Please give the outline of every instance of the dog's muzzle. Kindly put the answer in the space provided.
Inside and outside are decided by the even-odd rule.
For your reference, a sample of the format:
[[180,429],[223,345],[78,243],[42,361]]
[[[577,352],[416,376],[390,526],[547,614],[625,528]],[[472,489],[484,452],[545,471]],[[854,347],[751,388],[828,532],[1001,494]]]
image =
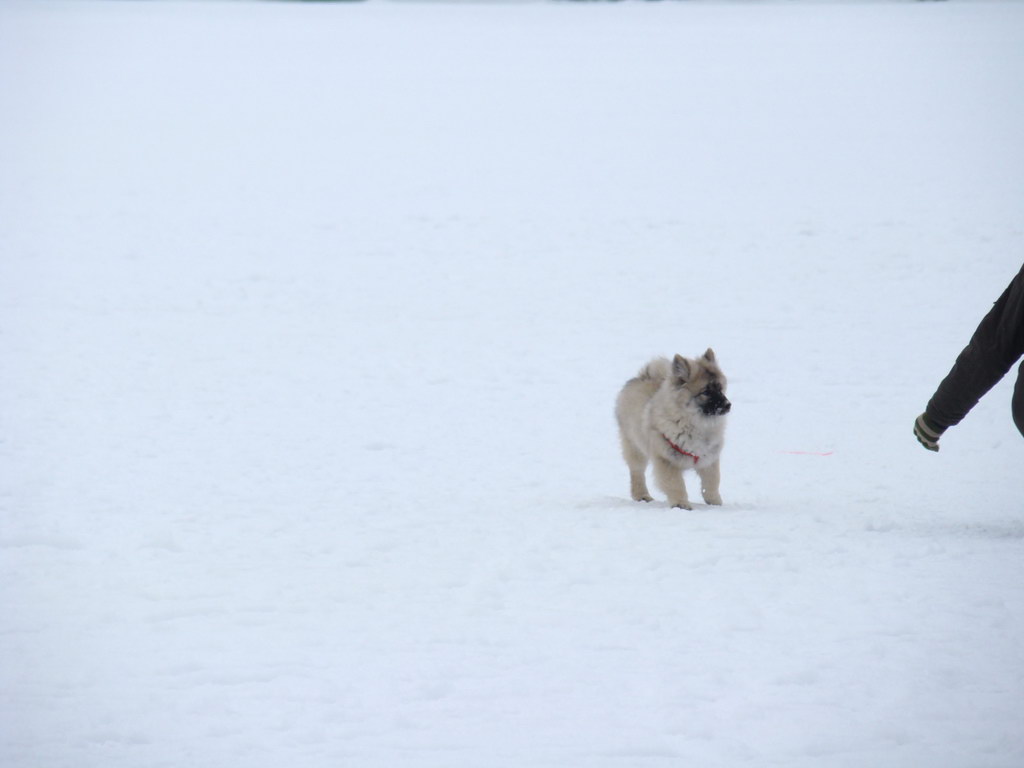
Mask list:
[[716,394],[709,397],[704,404],[702,409],[705,415],[726,415],[731,409],[731,403],[724,395]]

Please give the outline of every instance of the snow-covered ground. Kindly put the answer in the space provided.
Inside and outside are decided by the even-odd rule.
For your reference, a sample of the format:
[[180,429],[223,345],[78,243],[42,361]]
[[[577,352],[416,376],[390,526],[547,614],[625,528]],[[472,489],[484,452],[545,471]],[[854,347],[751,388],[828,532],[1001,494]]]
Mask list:
[[[911,424],[984,313],[1024,260],[1024,5],[1013,3],[594,3],[418,4],[375,1],[361,4],[6,2],[0,5],[0,759],[3,768],[158,768],[164,766],[435,768],[718,766],[1016,768],[1024,762],[1024,443],[1010,421],[1008,377],[930,455],[913,440]],[[698,353],[712,345],[731,380],[722,508],[633,504],[611,414],[617,388],[653,355]]]

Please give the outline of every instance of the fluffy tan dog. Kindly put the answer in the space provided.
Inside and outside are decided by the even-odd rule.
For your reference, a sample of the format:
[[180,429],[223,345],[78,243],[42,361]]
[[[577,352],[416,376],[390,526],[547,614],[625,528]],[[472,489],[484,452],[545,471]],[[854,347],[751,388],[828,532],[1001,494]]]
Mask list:
[[670,361],[666,358],[657,358],[648,363],[637,376],[626,383],[617,397],[616,410],[624,458],[629,468],[632,499],[640,501],[651,501],[645,477],[648,462],[653,463],[655,481],[674,507],[691,509],[683,477],[683,470],[696,469],[701,481],[702,496],[707,504],[720,505],[720,457],[724,442],[725,416],[732,407],[725,395],[726,379],[718,365],[713,350],[709,348],[700,358],[690,359],[677,355]]

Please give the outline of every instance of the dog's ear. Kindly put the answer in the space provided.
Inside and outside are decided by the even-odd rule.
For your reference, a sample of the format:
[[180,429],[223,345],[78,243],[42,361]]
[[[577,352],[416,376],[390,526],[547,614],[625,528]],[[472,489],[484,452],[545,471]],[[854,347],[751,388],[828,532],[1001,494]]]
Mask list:
[[703,356],[705,360],[712,363],[716,363],[716,358],[713,349],[709,347]]
[[684,358],[680,355],[676,354],[673,360],[672,370],[674,375],[680,383],[685,383],[691,378],[691,367],[689,361]]

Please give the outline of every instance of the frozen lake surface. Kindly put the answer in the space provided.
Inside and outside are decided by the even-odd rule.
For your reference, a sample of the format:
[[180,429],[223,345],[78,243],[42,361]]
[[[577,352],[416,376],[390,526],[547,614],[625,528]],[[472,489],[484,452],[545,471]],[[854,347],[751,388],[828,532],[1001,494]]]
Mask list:
[[[0,4],[0,511],[0,763],[7,768],[282,768],[848,767],[1015,768],[1024,764],[1024,443],[1010,421],[1011,378],[998,385],[932,455],[913,440],[912,422],[1024,255],[1024,3],[372,3],[8,2]],[[632,503],[611,410],[619,386],[653,355],[699,354],[712,345],[729,378],[732,407],[723,464],[723,508]]]

